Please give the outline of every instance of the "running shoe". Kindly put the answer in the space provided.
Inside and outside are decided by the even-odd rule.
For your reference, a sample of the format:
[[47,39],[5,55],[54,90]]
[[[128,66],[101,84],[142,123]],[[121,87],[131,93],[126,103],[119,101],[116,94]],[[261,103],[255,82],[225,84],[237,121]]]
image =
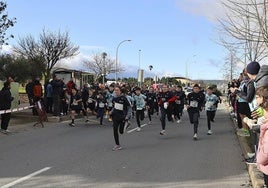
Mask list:
[[210,130],[208,130],[207,135],[212,135],[212,131]]
[[197,133],[195,133],[193,137],[194,140],[197,140]]
[[181,121],[180,119],[178,120],[177,121],[178,124],[182,122]]
[[163,131],[160,131],[160,135],[166,135],[166,131],[165,130],[161,130]]
[[141,130],[141,128],[139,127],[137,127],[136,131],[140,132]]
[[119,145],[115,145],[112,149],[114,151],[121,150],[123,148]]
[[75,127],[75,123],[72,122],[68,124],[70,125],[68,126]]

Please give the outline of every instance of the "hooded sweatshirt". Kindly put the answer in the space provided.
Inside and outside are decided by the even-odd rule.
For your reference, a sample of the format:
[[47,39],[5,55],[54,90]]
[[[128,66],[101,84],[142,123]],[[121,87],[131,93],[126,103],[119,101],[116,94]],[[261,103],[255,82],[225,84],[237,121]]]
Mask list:
[[260,69],[258,74],[257,75],[255,79],[256,84],[256,88],[259,88],[263,86],[267,86],[268,84],[268,65],[262,65]]
[[258,149],[257,154],[257,165],[259,170],[265,174],[268,175],[268,122],[266,121],[265,123],[261,125],[260,129],[261,129],[260,133]]

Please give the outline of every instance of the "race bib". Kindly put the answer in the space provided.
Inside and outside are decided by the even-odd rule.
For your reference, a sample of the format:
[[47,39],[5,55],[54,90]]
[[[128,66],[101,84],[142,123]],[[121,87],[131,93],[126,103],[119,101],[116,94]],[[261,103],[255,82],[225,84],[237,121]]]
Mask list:
[[210,101],[209,101],[207,103],[207,107],[211,108],[212,106],[213,108],[214,102]]
[[167,109],[168,105],[168,102],[165,102],[164,104],[164,108]]
[[190,101],[190,106],[193,107],[198,107],[198,102],[196,101]]
[[105,104],[101,102],[100,104],[99,102],[99,108],[104,108]]
[[177,103],[175,104],[181,104],[181,101],[179,100],[174,101]]
[[121,110],[122,112],[123,108],[123,104],[117,103],[115,103],[114,108],[117,110]]
[[93,101],[90,97],[87,102],[90,103],[94,102]]
[[108,106],[111,107],[114,105],[112,103],[108,103]]

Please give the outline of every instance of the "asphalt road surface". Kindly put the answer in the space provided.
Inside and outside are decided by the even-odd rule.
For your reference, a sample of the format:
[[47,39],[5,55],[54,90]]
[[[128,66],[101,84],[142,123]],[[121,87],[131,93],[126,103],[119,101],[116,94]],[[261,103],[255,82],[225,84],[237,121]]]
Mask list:
[[137,188],[135,187],[170,188],[184,187],[227,188],[250,187],[248,174],[245,163],[242,161],[241,150],[228,113],[221,104],[212,127],[213,135],[207,135],[206,117],[204,112],[201,113],[198,140],[193,141],[193,125],[189,124],[188,113],[184,113],[181,124],[168,122],[166,130],[168,134],[163,136],[159,134],[161,128],[159,117],[154,115],[152,125],[146,125],[148,118],[142,122],[143,126],[141,133],[134,130],[136,126],[135,119],[132,119],[132,125],[128,133],[119,136],[123,149],[119,151],[111,151],[114,144],[112,125],[106,119],[101,127],[93,116],[89,124],[85,123],[84,119],[76,120],[77,126],[73,127],[68,126],[69,122],[53,123],[46,124],[45,128],[31,128],[24,131],[18,131],[8,135],[0,134],[0,188],[15,187],[23,188],[36,187],[78,187],[116,188],[121,187]]

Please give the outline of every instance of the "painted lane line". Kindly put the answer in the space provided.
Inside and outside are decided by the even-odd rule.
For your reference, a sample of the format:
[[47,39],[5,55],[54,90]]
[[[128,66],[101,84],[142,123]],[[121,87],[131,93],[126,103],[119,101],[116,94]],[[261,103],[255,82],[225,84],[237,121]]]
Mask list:
[[26,176],[18,179],[12,182],[2,186],[0,188],[9,188],[18,184],[31,178],[48,170],[52,168],[50,167],[46,167],[42,169]]
[[[138,127],[135,128],[128,131],[126,132],[129,133],[130,133],[136,130],[137,130]],[[140,126],[143,127],[149,124],[144,124]]]

